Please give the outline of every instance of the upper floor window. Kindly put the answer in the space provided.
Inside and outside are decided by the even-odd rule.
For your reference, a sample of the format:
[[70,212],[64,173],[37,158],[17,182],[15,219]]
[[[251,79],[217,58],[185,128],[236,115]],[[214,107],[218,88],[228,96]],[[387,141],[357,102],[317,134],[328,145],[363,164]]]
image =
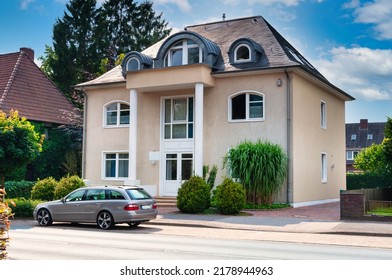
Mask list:
[[326,103],[323,101],[321,101],[320,114],[320,122],[321,128],[327,128],[327,124],[326,107]]
[[367,137],[368,140],[373,140],[373,134],[368,134]]
[[128,60],[126,70],[128,71],[132,71],[139,70],[140,68],[140,62],[137,58],[133,57]]
[[355,158],[359,153],[359,151],[346,151],[346,160],[354,160]]
[[105,106],[105,126],[120,126],[129,125],[130,119],[130,106],[127,104],[119,102],[115,102],[117,103],[112,103]]
[[352,134],[351,136],[351,140],[356,140],[357,139],[357,135],[356,134]]
[[193,97],[184,97],[182,98],[164,99],[164,139],[193,139],[193,126],[194,122],[193,109]]
[[202,56],[202,50],[198,44],[191,40],[185,39],[177,43],[170,48],[165,57],[165,66],[174,66],[191,64],[198,63],[202,63],[203,54]]
[[327,183],[327,154],[325,153],[321,153],[321,182],[323,183]]
[[245,44],[240,44],[242,45],[237,46],[234,52],[234,61],[235,63],[239,63],[244,62],[251,61],[251,53],[250,48],[249,46]]
[[229,121],[238,121],[249,120],[247,121],[256,120],[264,120],[264,95],[260,93],[254,92],[242,92],[234,95],[229,98]]

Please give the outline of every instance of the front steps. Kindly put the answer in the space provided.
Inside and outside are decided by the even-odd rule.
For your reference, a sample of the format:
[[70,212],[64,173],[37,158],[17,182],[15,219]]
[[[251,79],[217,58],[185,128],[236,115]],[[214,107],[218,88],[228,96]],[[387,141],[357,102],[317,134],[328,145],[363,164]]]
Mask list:
[[156,202],[158,207],[176,207],[177,200],[176,197],[156,197],[154,198]]

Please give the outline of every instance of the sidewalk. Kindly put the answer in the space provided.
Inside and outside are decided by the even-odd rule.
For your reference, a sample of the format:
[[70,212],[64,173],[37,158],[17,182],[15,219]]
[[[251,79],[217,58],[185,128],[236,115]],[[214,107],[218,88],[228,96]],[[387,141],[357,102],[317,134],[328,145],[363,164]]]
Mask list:
[[246,211],[250,216],[237,216],[214,215],[192,214],[183,214],[179,212],[177,208],[159,208],[159,214],[156,220],[150,221],[150,223],[163,225],[220,228],[246,230],[255,231],[286,232],[301,233],[336,234],[392,237],[392,223],[382,222],[356,221],[340,221],[340,216],[339,212],[340,206],[338,202],[320,205],[267,211]]

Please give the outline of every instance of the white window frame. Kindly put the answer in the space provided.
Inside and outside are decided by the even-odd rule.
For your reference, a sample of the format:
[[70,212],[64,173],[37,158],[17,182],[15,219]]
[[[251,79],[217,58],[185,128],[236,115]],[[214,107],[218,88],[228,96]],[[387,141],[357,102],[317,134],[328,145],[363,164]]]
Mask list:
[[[234,53],[234,63],[239,63],[250,62],[252,59],[252,54],[250,46],[247,44],[244,43],[239,45],[235,48]],[[246,47],[248,49],[249,53],[249,58],[247,59],[238,59],[237,53],[238,53],[239,48],[241,48],[242,47]]]
[[373,134],[368,134],[367,136],[367,140],[373,140]]
[[[195,136],[195,100],[194,96],[188,95],[180,96],[170,96],[161,98],[162,122],[161,126],[162,128],[162,139],[165,141],[193,141]],[[183,120],[174,120],[173,103],[174,100],[180,100],[185,98],[186,102],[186,118]],[[186,124],[186,138],[173,138],[173,125],[177,124]],[[166,123],[165,120],[165,104],[166,100],[170,100],[171,103],[170,122]],[[189,120],[189,100],[191,97],[193,100],[193,121]],[[165,138],[165,128],[166,124],[170,126],[170,138]],[[190,137],[189,132],[189,125],[192,125],[192,137]]]
[[[164,59],[165,67],[173,66],[172,65],[172,51],[175,50],[182,50],[182,64],[180,65],[187,65],[188,63],[188,53],[189,49],[198,47],[199,51],[199,63],[203,62],[202,52],[202,48],[197,44],[192,44],[188,45],[188,40],[192,40],[190,39],[184,39],[183,41],[182,39],[182,44],[178,46],[174,46],[169,49],[166,54]],[[179,43],[177,41],[177,43],[175,45]]]
[[357,139],[357,135],[356,134],[352,134],[351,137],[352,142],[353,141]]
[[[119,163],[122,159],[118,158],[120,154],[127,154],[128,156],[128,165],[127,169],[128,175],[129,177],[129,172],[130,156],[129,151],[125,150],[117,150],[115,151],[103,151],[102,154],[102,162],[101,179],[104,180],[120,181],[126,179],[128,179],[128,177],[120,177],[118,176],[119,168]],[[114,154],[116,155],[115,162],[115,176],[113,177],[106,177],[106,155],[108,154]]]
[[[138,59],[135,57],[131,57],[127,62],[127,68],[126,66],[127,71],[131,71],[140,70],[140,63],[139,59]],[[137,62],[137,69],[130,69],[129,65],[132,60],[138,61]]]
[[320,105],[320,124],[321,128],[326,129],[327,129],[327,106],[326,102],[321,100]]
[[354,160],[357,155],[358,155],[360,151],[356,150],[348,150],[350,151],[346,151],[346,160]]
[[327,183],[328,170],[327,165],[328,165],[327,158],[327,153],[323,153],[325,152],[321,153],[321,182],[323,183]]
[[[251,90],[245,90],[233,94],[229,96],[228,101],[228,122],[255,122],[264,121],[265,119],[265,109],[266,105],[265,98],[265,94],[262,93],[257,91]],[[246,94],[246,102],[245,100],[246,112],[245,111],[246,116],[245,119],[232,119],[232,99],[237,96],[242,95],[242,94]],[[250,95],[257,95],[262,97],[262,105],[263,113],[262,111],[263,117],[261,118],[251,118],[249,117],[250,109]]]
[[[121,108],[121,104],[124,104],[130,106],[130,105],[128,102],[120,100],[116,100],[105,104],[103,107],[103,127],[106,128],[112,128],[125,127],[129,127],[130,123],[131,120],[129,118],[129,123],[127,124],[120,124],[120,112],[122,111]],[[116,103],[117,109],[116,108],[117,116],[116,124],[107,124],[107,107]],[[130,107],[129,110],[130,112]]]

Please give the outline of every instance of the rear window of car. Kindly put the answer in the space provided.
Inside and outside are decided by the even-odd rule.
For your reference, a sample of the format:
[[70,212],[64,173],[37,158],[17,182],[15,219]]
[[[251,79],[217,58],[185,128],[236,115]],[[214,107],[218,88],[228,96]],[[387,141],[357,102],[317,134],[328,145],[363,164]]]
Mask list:
[[151,199],[152,197],[143,189],[126,189],[126,191],[129,196],[132,200],[138,200]]

